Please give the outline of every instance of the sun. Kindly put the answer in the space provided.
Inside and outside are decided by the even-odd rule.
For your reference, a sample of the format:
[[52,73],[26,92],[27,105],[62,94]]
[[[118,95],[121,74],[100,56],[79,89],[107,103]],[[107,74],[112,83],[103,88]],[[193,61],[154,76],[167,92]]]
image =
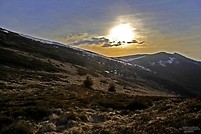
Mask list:
[[135,38],[134,28],[128,23],[124,24],[120,24],[116,26],[111,29],[109,34],[108,37],[111,42],[119,42],[123,43],[130,42]]

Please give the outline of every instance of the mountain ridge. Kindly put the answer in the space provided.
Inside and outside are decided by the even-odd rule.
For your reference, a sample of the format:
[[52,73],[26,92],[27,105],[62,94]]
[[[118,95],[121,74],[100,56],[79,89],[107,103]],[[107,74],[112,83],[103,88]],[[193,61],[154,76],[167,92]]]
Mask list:
[[201,73],[201,62],[193,60],[181,55],[176,53],[172,54],[161,52],[163,53],[159,53],[151,55],[139,55],[139,57],[135,55],[133,56],[124,57],[120,57],[118,58],[122,60],[132,64],[137,64],[145,67],[155,72],[155,76],[150,74],[146,76],[152,77],[156,77],[168,80],[178,84],[187,88],[189,89],[185,89],[191,91],[189,92],[194,92],[194,94],[199,94],[200,96],[200,90],[201,88],[197,82],[198,81],[200,81]]

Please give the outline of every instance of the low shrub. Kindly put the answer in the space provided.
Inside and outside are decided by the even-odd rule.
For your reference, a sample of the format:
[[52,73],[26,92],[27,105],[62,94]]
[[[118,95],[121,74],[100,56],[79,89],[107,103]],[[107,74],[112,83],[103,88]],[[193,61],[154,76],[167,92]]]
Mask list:
[[115,92],[116,91],[115,86],[113,83],[111,83],[108,88],[108,91],[111,92]]
[[4,127],[9,125],[13,123],[13,119],[4,115],[0,115],[0,129],[1,131]]
[[91,77],[89,76],[87,76],[83,83],[84,86],[88,88],[91,88],[93,84],[93,81]]
[[104,80],[100,80],[100,83],[107,84],[108,84],[108,81],[103,79]]
[[126,109],[131,110],[139,110],[146,109],[153,105],[153,101],[149,98],[140,97],[136,97],[133,101],[126,105]]
[[34,120],[38,120],[36,121],[43,119],[41,118],[48,117],[50,114],[50,110],[48,108],[40,106],[39,107],[37,106],[31,106],[29,107],[24,110],[25,116],[30,118]]
[[140,110],[148,108],[148,105],[146,104],[144,104],[140,102],[133,102],[129,104],[126,106],[126,109],[131,110]]

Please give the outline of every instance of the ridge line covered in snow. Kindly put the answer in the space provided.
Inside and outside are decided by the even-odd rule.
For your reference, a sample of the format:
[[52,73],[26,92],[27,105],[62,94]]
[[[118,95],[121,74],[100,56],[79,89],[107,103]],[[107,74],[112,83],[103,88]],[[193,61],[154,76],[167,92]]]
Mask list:
[[114,61],[125,65],[133,66],[132,64],[124,62],[125,61],[122,61],[111,58],[95,53],[85,50],[75,47],[73,47],[69,45],[65,44],[67,45],[60,43],[56,42],[47,40],[34,37],[28,35],[20,34],[21,36],[32,40],[41,42],[41,43],[53,45],[58,46],[60,46],[73,49],[74,50],[76,50],[82,52],[83,56],[88,55],[86,56],[96,57],[100,57],[104,58],[108,60]]
[[6,33],[9,33],[9,31],[4,29],[1,29],[0,27],[0,30]]
[[127,59],[122,58],[121,60],[127,62],[128,62],[140,59],[146,57],[144,56],[139,56],[141,57],[129,58],[125,58]]
[[[42,39],[35,37],[23,34],[21,34],[17,33],[21,36],[25,38],[40,42],[45,44],[54,45],[57,49],[59,46],[67,48],[72,48],[70,49],[76,50],[83,53],[82,54],[84,57],[85,55],[93,57],[99,57],[112,61],[120,63],[125,65],[138,67],[142,69],[143,70],[148,71],[150,72],[151,70],[142,66],[135,64],[134,65],[130,63],[127,62],[130,60],[126,60],[126,61],[113,58],[107,57],[106,56],[95,53],[85,50],[75,47],[66,44],[58,43],[60,42],[51,41],[44,39]],[[141,57],[132,58],[132,60],[139,59],[144,57],[146,56],[139,56]],[[2,29],[1,31],[6,32],[4,33],[9,33],[9,31]]]

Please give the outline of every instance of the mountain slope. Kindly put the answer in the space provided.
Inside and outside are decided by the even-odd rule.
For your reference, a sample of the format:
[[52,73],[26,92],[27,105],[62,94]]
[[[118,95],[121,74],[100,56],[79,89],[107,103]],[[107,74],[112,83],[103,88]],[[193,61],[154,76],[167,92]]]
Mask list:
[[181,55],[176,53],[172,54],[164,53],[166,52],[162,52],[160,53],[149,55],[139,55],[123,57],[120,57],[121,60],[132,64],[137,64],[145,67],[148,68],[154,72],[155,73],[150,73],[143,76],[148,78],[148,77],[153,80],[154,79],[163,79],[171,82],[176,84],[181,87],[175,90],[173,86],[170,90],[175,91],[173,92],[184,94],[188,94],[201,95],[201,86],[198,81],[201,81],[201,62],[195,61],[187,58]]
[[[117,58],[109,58],[98,54],[55,42],[40,39],[29,36],[16,33],[4,29],[0,29],[0,46],[1,62],[0,60],[1,68],[1,79],[7,79],[8,76],[12,76],[13,72],[17,72],[24,69],[24,70],[43,71],[51,73],[57,72],[64,74],[72,74],[72,76],[90,74],[88,75],[103,77],[113,79],[115,80],[117,85],[121,85],[122,89],[126,85],[131,86],[131,89],[137,85],[138,89],[145,88],[145,89],[156,90],[164,92],[174,93],[184,95],[201,95],[200,86],[197,81],[200,81],[200,62],[196,62],[186,58],[178,54],[173,54],[161,53],[153,55],[140,55]],[[14,71],[9,71],[13,68],[19,68]],[[4,71],[7,70],[8,72]],[[71,73],[76,72],[78,73]]]
[[[161,78],[157,76],[153,77],[155,73],[152,69],[139,63],[129,63],[133,60],[126,61],[122,61],[116,58],[110,58],[90,52],[64,45],[59,43],[43,40],[1,29],[0,30],[0,108],[0,133],[87,133],[91,134],[98,133],[112,133],[116,134],[129,133],[186,133],[186,125],[195,132],[200,131],[201,125],[201,100],[198,98],[191,98],[179,97],[164,91],[179,88],[181,93],[185,88],[171,81]],[[92,80],[92,86],[90,87],[84,84],[88,75]],[[141,56],[138,60],[143,59],[143,54]],[[113,86],[113,92],[109,89]],[[184,91],[182,95],[187,95]]]
[[[72,47],[58,43],[54,42],[47,41],[35,38],[33,38],[29,36],[22,35],[8,31],[7,32],[3,32],[3,28],[0,33],[0,42],[1,48],[6,49],[8,50],[6,51],[12,50],[27,53],[30,55],[41,58],[48,58],[63,62],[71,63],[71,64],[83,66],[92,69],[96,68],[96,70],[101,70],[101,71],[105,69],[112,70],[110,69],[122,68],[122,66],[126,66],[124,62],[116,61],[113,59],[109,58],[87,51]],[[105,65],[104,63],[109,63],[107,62],[111,62],[113,66],[112,67],[108,64]]]
[[32,79],[33,83],[35,82],[39,84],[41,80],[44,81],[51,80],[48,82],[42,83],[46,87],[48,87],[50,83],[60,83],[64,81],[63,86],[65,82],[69,82],[71,84],[82,84],[82,82],[87,75],[92,76],[95,82],[94,89],[100,90],[107,89],[110,83],[114,83],[116,87],[118,92],[137,95],[136,94],[152,96],[165,95],[171,94],[158,90],[158,85],[156,89],[156,87],[152,87],[148,84],[146,82],[137,80],[136,77],[137,70],[141,70],[148,71],[140,66],[134,66],[128,63],[119,60],[114,58],[110,58],[94,53],[77,48],[71,47],[67,45],[40,39],[24,35],[1,29],[0,34],[1,70],[0,80],[6,81],[6,85],[4,82],[2,88],[6,89],[7,87],[16,89],[15,83],[11,82],[11,79],[15,81],[19,87],[26,87],[27,79]]

